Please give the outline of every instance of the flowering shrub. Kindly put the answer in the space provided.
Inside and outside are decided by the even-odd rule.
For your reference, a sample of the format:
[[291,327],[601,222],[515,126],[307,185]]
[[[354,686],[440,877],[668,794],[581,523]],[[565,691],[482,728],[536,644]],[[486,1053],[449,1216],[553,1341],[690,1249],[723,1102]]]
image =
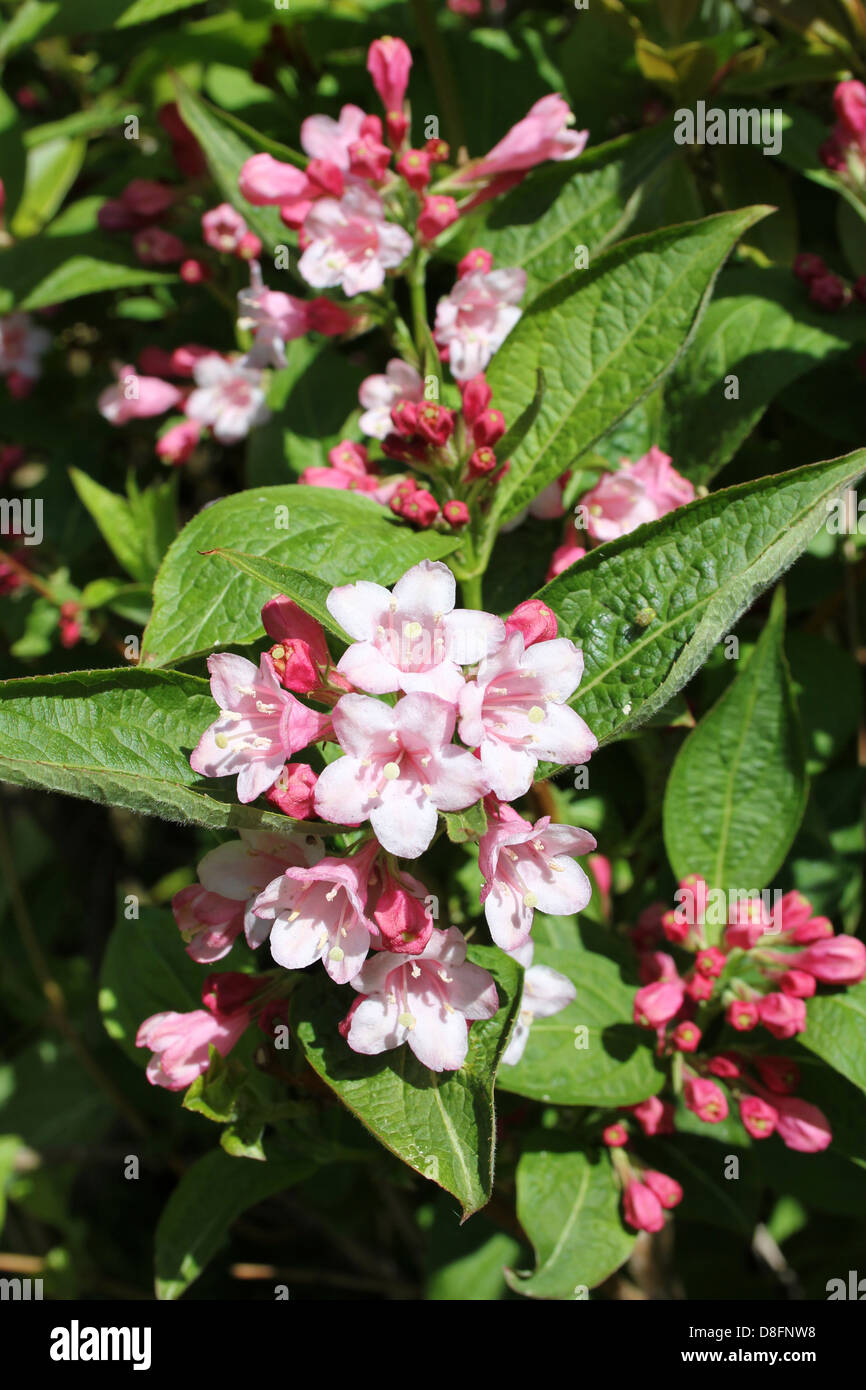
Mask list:
[[[492,3],[262,7],[117,0],[98,21],[21,5],[4,36],[8,83],[0,99],[0,423],[1,857],[10,930],[0,1007],[10,1029],[0,1153],[12,1260],[35,1258],[58,1296],[146,1296],[152,1240],[159,1297],[223,1297],[254,1277],[271,1299],[284,1264],[311,1290],[440,1299],[740,1296],[750,1249],[762,1256],[748,1296],[821,1291],[846,1265],[862,1216],[866,948],[863,944],[862,518],[854,489],[866,470],[860,415],[866,320],[866,88],[856,6],[838,31],[739,8],[717,24],[699,7],[592,7],[572,14]],[[68,1172],[84,1151],[120,1189],[117,1221]],[[719,1286],[708,1286],[701,1251],[718,1249]],[[697,101],[705,138],[679,139]],[[674,1274],[653,1262],[677,1240]]]

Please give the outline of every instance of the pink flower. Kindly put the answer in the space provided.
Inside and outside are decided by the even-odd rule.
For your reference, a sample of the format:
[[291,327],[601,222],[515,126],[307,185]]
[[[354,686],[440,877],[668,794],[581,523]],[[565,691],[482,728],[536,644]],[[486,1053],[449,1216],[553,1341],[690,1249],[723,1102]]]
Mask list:
[[202,226],[203,238],[206,244],[219,252],[232,253],[236,252],[242,239],[247,232],[247,226],[242,216],[229,203],[223,203],[202,215]]
[[354,640],[338,663],[337,670],[359,689],[378,695],[401,690],[427,692],[456,703],[465,682],[459,666],[476,664],[498,648],[504,639],[504,626],[500,618],[475,610],[455,609],[456,587],[454,576],[444,563],[424,560],[406,572],[390,592],[382,586],[365,580],[333,588],[327,598],[328,611]]
[[246,1010],[231,1014],[216,1014],[204,1009],[184,1013],[172,1012],[158,1013],[143,1021],[136,1034],[136,1046],[150,1048],[154,1053],[147,1066],[147,1077],[151,1084],[177,1091],[186,1089],[209,1068],[209,1047],[214,1046],[221,1056],[226,1056],[248,1026],[250,1019]]
[[760,1018],[758,1005],[755,1000],[750,999],[742,1000],[737,999],[731,1002],[728,1007],[725,1015],[728,1023],[737,1031],[750,1031],[759,1025]]
[[780,993],[770,993],[758,1000],[758,1011],[761,1024],[778,1039],[787,1039],[806,1029],[806,1007],[803,1000]]
[[331,664],[331,660],[324,631],[320,623],[309,615],[285,595],[278,595],[263,606],[261,613],[262,623],[267,634],[278,644],[270,653],[283,686],[298,693],[311,693],[320,686]]
[[412,56],[407,46],[401,39],[386,36],[373,42],[368,50],[367,69],[386,112],[398,112],[402,110],[412,62]]
[[816,977],[803,970],[785,970],[778,978],[779,987],[782,993],[795,997],[805,999],[814,996],[817,986]]
[[602,542],[630,533],[640,525],[657,519],[694,498],[694,485],[671,468],[671,458],[654,446],[636,464],[624,459],[617,472],[604,474],[596,486],[581,498],[581,505],[587,509],[587,529],[594,540]]
[[269,655],[263,654],[258,670],[247,658],[222,652],[208,657],[212,694],[220,708],[220,716],[204,733],[189,760],[193,770],[207,777],[237,776],[237,796],[242,803],[249,803],[272,786],[280,774],[288,756],[323,736],[329,725],[328,718],[309,709],[282,688]]
[[724,1120],[728,1113],[728,1104],[724,1093],[715,1083],[706,1078],[692,1077],[686,1080],[684,1087],[684,1099],[686,1106],[705,1123],[717,1123]]
[[626,1223],[635,1229],[656,1232],[664,1227],[664,1210],[658,1197],[646,1184],[632,1180],[626,1186],[623,1199],[623,1213]]
[[739,1102],[740,1117],[748,1133],[755,1139],[763,1139],[771,1136],[776,1126],[778,1119],[778,1110],[760,1097],[755,1095],[749,1095],[741,1098]]
[[212,429],[215,438],[222,444],[233,444],[246,437],[251,429],[266,422],[271,416],[266,404],[261,371],[248,365],[243,357],[230,361],[216,354],[199,359],[194,368],[196,387],[185,402],[185,410],[188,417]]
[[0,375],[6,376],[15,374],[30,381],[36,381],[41,374],[41,358],[51,344],[51,335],[46,329],[35,324],[29,314],[22,312],[15,312],[0,317]]
[[432,241],[457,220],[459,216],[458,206],[454,198],[446,195],[433,194],[425,198],[417,219],[417,228],[420,236],[426,242]]
[[97,404],[100,414],[112,424],[121,425],[132,419],[146,418],[161,414],[175,406],[181,400],[181,394],[177,387],[158,378],[137,375],[133,367],[127,365],[116,368],[117,380],[115,385],[105,389],[99,396]]
[[493,265],[493,255],[484,248],[474,248],[468,252],[458,263],[457,269],[458,277],[461,278],[475,271],[489,272]]
[[[271,921],[270,946],[274,961],[288,969],[301,969],[321,959],[328,974],[338,984],[348,983],[357,975],[369,950],[371,933],[376,934],[376,925],[365,913],[367,882],[372,854],[377,848],[373,845],[352,858],[325,857],[312,867],[293,867],[271,882],[257,897],[254,908],[256,917]],[[263,937],[268,928],[260,927],[257,936]]]
[[293,204],[305,197],[308,184],[307,175],[303,170],[277,160],[269,154],[262,153],[250,157],[241,168],[238,180],[239,191],[246,200],[255,206]]
[[774,925],[765,907],[760,899],[746,899],[735,904],[730,914],[729,925],[725,928],[724,939],[728,948],[735,947],[750,951],[763,936]]
[[616,1122],[605,1127],[602,1133],[602,1140],[608,1147],[623,1147],[628,1143],[629,1137],[628,1131],[622,1123]]
[[569,130],[575,119],[564,99],[554,93],[537,100],[526,116],[508,131],[486,156],[460,174],[458,181],[467,182],[513,172],[525,171],[547,160],[561,161],[576,158],[585,147],[589,132]]
[[497,350],[521,317],[521,311],[517,306],[526,288],[526,272],[521,269],[500,269],[488,273],[474,272],[458,279],[448,296],[441,298],[437,306],[434,335],[437,346],[448,349],[448,359],[453,375],[458,382],[473,378],[483,371]]
[[578,543],[578,533],[572,520],[566,526],[564,542],[553,552],[545,579],[548,583],[559,574],[576,562],[584,557],[586,553],[586,548]]
[[667,1210],[679,1205],[683,1198],[683,1191],[681,1185],[672,1178],[662,1172],[654,1170],[645,1170],[642,1174],[642,1181],[656,1196],[661,1204]]
[[713,979],[721,975],[727,963],[727,955],[717,947],[710,947],[700,950],[697,954],[695,964],[698,972],[708,978]]
[[835,934],[832,924],[827,917],[812,917],[807,921],[796,926],[793,931],[792,936],[793,943],[804,945],[820,940],[832,938]]
[[387,862],[378,866],[374,877],[380,885],[377,893],[375,889],[372,916],[388,949],[399,954],[417,954],[425,949],[434,928],[433,917],[427,905],[428,895],[425,885],[404,870],[390,867]]
[[184,420],[170,427],[156,442],[156,453],[163,462],[175,466],[180,465],[188,460],[198,443],[201,435],[201,426],[195,420]]
[[587,831],[560,824],[551,825],[549,817],[543,817],[533,826],[505,804],[500,804],[479,844],[479,867],[485,882],[480,894],[493,941],[505,951],[513,952],[528,940],[536,906],[544,913],[566,916],[582,911],[590,900],[592,889],[588,877],[571,856],[585,853],[596,848],[596,841]]
[[683,1004],[684,988],[682,980],[678,978],[659,980],[643,987],[636,992],[634,1002],[634,1020],[637,1025],[656,1029],[664,1025],[676,1016]]
[[253,912],[257,894],[288,867],[309,865],[322,855],[321,841],[313,836],[286,835],[241,830],[240,839],[228,842],[207,853],[197,867],[200,883],[181,890],[171,901],[177,924],[186,942],[187,953],[197,962],[210,963],[226,955],[239,933],[244,929],[251,944],[261,944],[255,938],[260,925]]
[[517,606],[505,623],[506,636],[517,629],[523,633],[525,650],[537,642],[556,639],[558,629],[556,616],[550,608],[537,598],[525,601]]
[[466,942],[459,930],[451,928],[446,931],[435,930],[423,953],[413,956],[381,952],[368,959],[351,984],[362,996],[340,1028],[353,1051],[373,1056],[407,1042],[419,1062],[435,1072],[460,1069],[468,1051],[468,1022],[493,1017],[499,1005],[495,983],[487,971],[466,961]]
[[386,270],[399,266],[412,251],[412,239],[402,227],[386,220],[381,197],[369,188],[359,185],[349,187],[341,199],[323,198],[312,207],[305,219],[303,228],[307,243],[298,268],[304,279],[315,288],[330,288],[341,286],[347,296],[380,289],[384,282]]
[[787,893],[783,896],[772,914],[772,924],[777,933],[792,931],[796,928],[809,922],[813,915],[813,906],[803,894],[795,890]]
[[422,401],[424,384],[417,370],[398,358],[392,358],[388,363],[384,374],[371,375],[362,382],[359,391],[359,402],[365,408],[358,425],[365,435],[382,440],[392,431],[391,410],[399,399],[417,403]]
[[675,1049],[681,1052],[693,1052],[697,1050],[702,1036],[699,1028],[693,1022],[685,1021],[677,1025],[672,1034],[671,1040]]
[[366,119],[363,111],[355,105],[347,104],[342,107],[339,119],[335,120],[327,115],[311,115],[302,122],[300,136],[302,148],[314,160],[320,160],[337,166],[340,170],[348,171],[351,163],[351,147],[362,138],[362,127]]
[[325,820],[355,824],[369,819],[378,840],[389,853],[415,859],[428,847],[436,831],[437,811],[456,811],[470,806],[490,789],[478,759],[451,743],[455,721],[455,708],[433,694],[417,692],[405,696],[392,708],[375,699],[354,693],[343,696],[332,711],[336,736],[346,755],[329,764],[319,776],[315,800],[317,813]]
[[826,1149],[832,1141],[832,1132],[826,1116],[816,1107],[797,1097],[763,1092],[764,1096],[777,1112],[776,1131],[787,1147],[801,1152],[814,1153]]
[[287,763],[274,784],[266,794],[267,799],[287,816],[297,820],[312,818],[314,809],[314,797],[317,775],[309,764],[301,763]]
[[866,946],[857,938],[846,935],[839,935],[828,939],[818,940],[806,950],[791,958],[791,963],[796,965],[799,971],[806,971],[823,983],[841,985],[852,985],[861,981],[866,975]]
[[534,944],[527,940],[523,945],[510,953],[524,966],[523,990],[519,1010],[510,1039],[501,1059],[503,1065],[514,1066],[521,1060],[527,1044],[531,1027],[536,1018],[546,1018],[556,1015],[573,1003],[577,996],[577,991],[572,981],[549,966],[533,964]]
[[567,638],[537,642],[526,652],[522,633],[517,631],[508,636],[498,651],[480,662],[475,680],[467,683],[459,694],[460,737],[469,747],[480,747],[481,763],[498,798],[509,801],[528,792],[539,760],[576,764],[585,763],[598,743],[581,717],[565,703],[578,687],[583,671],[583,653]]

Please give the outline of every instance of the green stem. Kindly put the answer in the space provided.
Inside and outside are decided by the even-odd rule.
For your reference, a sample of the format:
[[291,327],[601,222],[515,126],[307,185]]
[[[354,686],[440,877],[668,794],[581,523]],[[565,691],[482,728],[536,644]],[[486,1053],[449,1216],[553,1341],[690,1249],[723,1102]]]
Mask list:
[[424,261],[419,257],[410,276],[410,295],[415,345],[420,361],[424,362],[426,357],[427,323],[426,278]]
[[465,607],[479,610],[483,609],[482,586],[482,577],[479,573],[466,577],[462,577],[460,581],[463,599]]
[[444,44],[428,0],[412,0],[412,6],[418,31],[427,56],[439,105],[450,143],[455,150],[466,146],[466,138],[459,101],[452,71]]

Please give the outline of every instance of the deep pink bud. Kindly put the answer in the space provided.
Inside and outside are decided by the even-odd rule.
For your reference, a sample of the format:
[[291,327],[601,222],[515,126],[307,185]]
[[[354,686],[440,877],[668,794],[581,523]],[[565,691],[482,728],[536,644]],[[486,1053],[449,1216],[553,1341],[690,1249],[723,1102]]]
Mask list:
[[625,1221],[635,1229],[653,1232],[661,1230],[664,1224],[664,1210],[656,1194],[644,1183],[633,1181],[626,1186],[623,1199],[623,1212]]
[[672,956],[664,952],[653,950],[641,953],[638,967],[641,984],[649,984],[659,980],[676,980],[678,976],[677,968]]
[[623,1124],[616,1122],[606,1127],[602,1133],[602,1139],[605,1144],[610,1147],[622,1147],[628,1143],[628,1133]]
[[826,1116],[816,1107],[797,1097],[789,1096],[773,1096],[773,1104],[778,1113],[777,1132],[787,1147],[800,1152],[814,1153],[826,1149],[832,1140],[832,1131]]
[[459,384],[462,396],[462,412],[467,425],[471,428],[479,417],[488,407],[492,398],[492,392],[482,372],[474,377]]
[[444,504],[442,511],[443,516],[450,526],[454,528],[465,526],[470,520],[469,510],[465,502],[453,499]]
[[714,983],[711,978],[693,971],[685,983],[685,992],[690,999],[695,1002],[702,1002],[707,1000],[713,995]]
[[710,1059],[707,1064],[708,1068],[713,1074],[722,1078],[738,1078],[741,1074],[741,1066],[735,1054],[729,1053],[720,1053]]
[[351,441],[343,441],[328,451],[328,459],[331,464],[342,471],[365,477],[368,472],[368,452],[365,445]]
[[153,226],[140,230],[133,238],[133,246],[136,254],[141,262],[146,265],[170,264],[182,261],[186,254],[185,246],[178,237],[158,226]]
[[478,416],[472,425],[473,438],[476,445],[493,447],[506,432],[506,423],[504,417],[500,411],[495,409],[487,409]]
[[418,231],[423,240],[431,241],[457,220],[460,214],[455,198],[444,195],[432,195],[425,198],[417,222]]
[[524,638],[524,649],[540,641],[547,641],[556,638],[558,629],[557,618],[551,609],[539,599],[529,599],[518,605],[506,621],[505,628],[508,636],[515,631],[521,631]]
[[313,800],[318,776],[308,764],[300,763],[287,763],[276,781],[266,794],[266,799],[286,815],[297,820],[309,819],[313,816],[314,808]]
[[676,1050],[690,1053],[696,1051],[701,1041],[701,1031],[693,1022],[681,1022],[674,1030],[672,1036],[673,1045]]
[[421,192],[426,188],[430,180],[431,172],[429,155],[423,150],[409,149],[401,156],[396,165],[396,170],[415,192]]
[[251,998],[262,988],[262,982],[255,977],[232,971],[209,974],[204,980],[202,990],[202,1002],[214,1014],[233,1014],[245,1009]]
[[491,448],[484,446],[475,450],[468,460],[467,471],[470,478],[482,477],[493,473],[498,465],[495,453]]
[[814,277],[809,286],[809,299],[828,312],[835,312],[846,306],[851,298],[851,292],[840,277],[832,273],[828,273]]
[[199,441],[202,428],[198,422],[187,419],[172,426],[156,441],[156,453],[163,462],[176,467],[186,462],[192,454]]
[[241,259],[250,261],[258,259],[262,250],[262,243],[259,237],[251,231],[247,231],[241,237],[236,248],[236,255]]
[[372,910],[372,916],[380,930],[385,948],[395,953],[418,954],[425,949],[432,935],[434,924],[432,914],[427,905],[427,894],[424,885],[405,871],[399,869],[396,875],[382,867],[378,870],[383,884]]
[[671,944],[680,945],[684,943],[689,936],[691,928],[688,922],[684,920],[684,916],[679,909],[671,909],[662,914],[661,925],[664,936]]
[[318,297],[307,302],[307,321],[309,330],[328,336],[336,336],[350,331],[356,322],[355,317],[346,308],[323,297]]
[[857,938],[845,934],[817,941],[794,958],[798,971],[806,971],[822,982],[827,984],[850,985],[857,983],[866,977],[866,946]]
[[391,420],[398,435],[405,439],[413,439],[417,432],[417,425],[418,403],[407,399],[400,399],[393,404],[390,411]]
[[727,1008],[725,1017],[727,1022],[738,1031],[749,1031],[757,1027],[760,1020],[758,1005],[755,1000],[734,1000]]
[[138,360],[139,369],[142,375],[162,377],[176,375],[171,354],[158,346],[148,345],[141,350]]
[[409,127],[409,118],[403,111],[396,110],[386,112],[386,124],[388,139],[394,150],[400,150],[404,143]]
[[845,132],[854,141],[862,141],[866,134],[866,88],[863,83],[856,80],[847,80],[837,84],[833,97],[834,105],[837,117]]
[[359,135],[362,140],[369,139],[381,144],[383,137],[383,126],[381,118],[377,115],[373,114],[369,114],[364,117],[359,130]]
[[312,159],[307,166],[306,173],[308,182],[314,185],[316,190],[336,198],[341,198],[345,188],[345,181],[343,172],[339,165],[325,159]]
[[811,904],[800,891],[794,890],[784,894],[772,914],[772,924],[777,932],[783,932],[792,931],[805,924],[812,918],[813,909]]
[[816,991],[816,980],[814,976],[803,970],[787,970],[778,978],[778,984],[782,993],[792,997],[806,999],[812,997]]
[[802,999],[794,998],[781,993],[773,992],[758,1000],[758,1011],[761,1024],[778,1039],[790,1038],[806,1029],[806,1006]]
[[439,513],[439,504],[430,492],[424,489],[418,489],[402,505],[401,514],[423,529],[427,528],[432,525]]
[[242,166],[238,178],[239,191],[246,200],[256,206],[278,205],[299,199],[307,191],[308,183],[306,173],[292,165],[279,161],[267,153],[260,153],[249,158]]
[[100,207],[97,213],[97,223],[102,230],[108,232],[129,231],[141,226],[141,220],[135,212],[120,199],[107,199]]
[[450,156],[450,148],[448,144],[444,139],[431,137],[425,143],[424,148],[432,163],[442,163],[447,162]]
[[371,43],[367,57],[367,69],[386,112],[399,111],[402,107],[408,83],[412,60],[411,52],[401,38],[386,36]]
[[795,1062],[783,1057],[757,1055],[751,1058],[751,1064],[758,1073],[767,1090],[777,1095],[787,1095],[795,1091],[800,1081],[800,1071]]
[[482,248],[476,248],[471,250],[459,261],[457,269],[458,279],[462,279],[467,275],[477,271],[487,274],[491,269],[493,264],[493,257],[490,252]]
[[392,152],[388,146],[371,138],[356,141],[350,148],[350,173],[378,184],[385,178]]
[[792,938],[793,942],[800,945],[806,945],[819,940],[832,938],[834,934],[834,928],[828,917],[811,917],[808,921],[795,927]]
[[706,1078],[694,1077],[687,1079],[684,1086],[684,1099],[686,1106],[705,1123],[716,1123],[726,1119],[728,1112],[728,1104],[724,1093],[715,1083]]
[[725,967],[727,960],[725,953],[716,947],[711,947],[700,950],[696,957],[696,968],[699,973],[711,979],[716,978],[721,974]]
[[844,150],[836,136],[833,134],[819,146],[818,154],[821,161],[826,167],[836,172],[846,171],[847,163]]
[[182,262],[179,271],[181,279],[187,284],[198,284],[210,279],[210,271],[206,264],[200,260],[193,258],[188,258]]
[[795,275],[807,285],[815,278],[826,273],[827,269],[825,264],[820,256],[810,253],[799,253],[794,259],[792,268]]
[[776,1108],[756,1095],[749,1095],[741,1098],[739,1102],[740,1117],[748,1133],[755,1139],[761,1139],[770,1137],[776,1127],[779,1116]]
[[634,1022],[644,1027],[658,1028],[674,1017],[682,1006],[684,991],[683,982],[678,979],[657,981],[638,990],[634,1002]]
[[665,1209],[671,1209],[679,1204],[683,1198],[683,1191],[681,1185],[671,1177],[657,1170],[645,1170],[642,1175],[642,1181],[656,1196]]
[[684,918],[690,926],[704,923],[708,901],[709,887],[705,879],[697,874],[690,874],[679,881],[677,897],[678,906],[676,910],[680,918]]
[[416,427],[418,434],[433,446],[442,447],[447,443],[454,431],[455,419],[453,412],[434,402],[425,402],[416,406]]
[[673,1124],[674,1106],[669,1102],[663,1102],[655,1095],[636,1105],[627,1107],[639,1122],[645,1135],[650,1136],[673,1132]]

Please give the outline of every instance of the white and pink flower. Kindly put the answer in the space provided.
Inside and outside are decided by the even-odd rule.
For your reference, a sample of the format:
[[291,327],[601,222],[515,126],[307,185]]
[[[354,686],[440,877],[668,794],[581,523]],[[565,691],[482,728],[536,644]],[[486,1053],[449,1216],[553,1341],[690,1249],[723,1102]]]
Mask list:
[[117,379],[115,385],[105,389],[98,398],[97,407],[101,415],[112,424],[119,426],[133,419],[153,417],[169,410],[181,400],[181,393],[176,386],[157,377],[141,375],[130,365],[116,365],[115,370]]
[[308,708],[282,687],[271,657],[264,653],[257,668],[245,658],[231,653],[219,653],[207,658],[212,694],[220,708],[220,716],[204,733],[189,760],[193,770],[207,777],[237,776],[237,796],[242,803],[250,802],[274,785],[289,755],[326,735],[331,727],[329,718]]
[[455,707],[433,694],[416,692],[406,695],[393,708],[376,699],[351,693],[342,697],[333,710],[334,731],[346,755],[329,764],[318,778],[315,797],[316,814],[331,822],[357,824],[369,820],[382,847],[396,855],[414,859],[428,848],[436,831],[438,811],[456,811],[469,807],[489,790],[489,782],[478,760],[451,742],[455,724]]
[[377,695],[401,690],[429,692],[454,703],[465,681],[459,666],[476,664],[500,647],[505,637],[504,623],[495,616],[475,610],[455,610],[456,586],[454,576],[444,563],[424,560],[404,574],[390,594],[383,586],[364,580],[332,589],[326,602],[330,613],[355,640],[340,659],[337,669],[357,688]]
[[41,376],[41,358],[50,346],[51,336],[47,330],[35,324],[29,314],[20,311],[0,317],[0,375],[20,377],[31,383]]
[[583,654],[568,638],[536,642],[527,651],[521,631],[513,631],[499,650],[480,664],[475,681],[467,682],[459,695],[460,737],[470,747],[479,747],[481,764],[496,795],[507,802],[529,791],[539,759],[568,764],[584,764],[597,746],[597,740],[581,717],[565,703],[579,686],[583,671]]
[[488,972],[466,960],[466,941],[456,927],[443,931],[435,930],[423,952],[412,956],[383,951],[369,958],[351,984],[363,997],[354,1004],[340,1029],[353,1051],[374,1056],[407,1043],[419,1062],[435,1072],[459,1070],[467,1056],[469,1022],[493,1018],[499,1005],[495,983]]
[[359,391],[359,402],[365,408],[359,422],[360,430],[369,437],[383,439],[392,431],[391,410],[398,400],[404,399],[416,403],[422,402],[424,385],[422,378],[416,369],[398,358],[392,358],[387,364],[385,373],[371,375],[362,382]]
[[547,160],[558,161],[573,159],[581,153],[586,144],[589,132],[571,130],[576,120],[566,101],[555,93],[537,100],[524,118],[512,127],[484,158],[470,165],[458,177],[459,182],[470,182],[484,178],[497,178],[506,174],[521,173]]
[[269,935],[271,952],[276,962],[287,969],[302,969],[320,959],[336,984],[345,984],[356,976],[367,956],[372,935],[379,936],[376,924],[366,914],[367,881],[373,856],[379,848],[373,843],[354,858],[325,857],[312,867],[290,867],[258,894],[253,911],[259,920],[250,943],[256,946]]
[[520,319],[522,311],[517,307],[526,287],[526,271],[518,268],[503,268],[486,273],[477,271],[459,278],[448,296],[441,298],[437,306],[434,337],[439,348],[447,349],[449,364],[456,381],[466,381],[482,373],[509,333]]
[[528,941],[536,908],[545,913],[567,916],[583,911],[590,899],[592,890],[588,877],[572,856],[585,854],[597,848],[595,838],[585,830],[561,824],[551,824],[548,816],[540,819],[533,826],[506,804],[500,804],[489,818],[487,831],[479,843],[479,866],[485,882],[480,895],[493,941],[504,950],[513,954]]
[[589,534],[596,542],[603,542],[629,533],[642,524],[657,520],[669,512],[693,500],[695,495],[694,485],[671,467],[671,458],[658,448],[654,446],[634,464],[625,458],[615,472],[605,473],[597,484],[579,500]]
[[341,287],[347,296],[380,289],[384,282],[386,271],[400,265],[412,251],[412,239],[402,227],[386,220],[382,198],[366,186],[354,185],[347,188],[341,199],[326,197],[315,203],[305,218],[303,230],[307,245],[298,266],[303,279],[316,288]]
[[501,1060],[503,1065],[514,1066],[521,1060],[525,1051],[534,1019],[551,1017],[561,1012],[576,1000],[577,991],[571,980],[551,967],[533,964],[534,944],[527,940],[522,946],[509,952],[525,969],[522,993],[519,1010],[510,1039]]
[[262,371],[242,357],[230,360],[215,353],[198,359],[193,370],[196,387],[189,396],[184,406],[187,417],[211,429],[215,438],[222,444],[233,444],[246,437],[251,429],[266,422],[271,416],[266,405]]

